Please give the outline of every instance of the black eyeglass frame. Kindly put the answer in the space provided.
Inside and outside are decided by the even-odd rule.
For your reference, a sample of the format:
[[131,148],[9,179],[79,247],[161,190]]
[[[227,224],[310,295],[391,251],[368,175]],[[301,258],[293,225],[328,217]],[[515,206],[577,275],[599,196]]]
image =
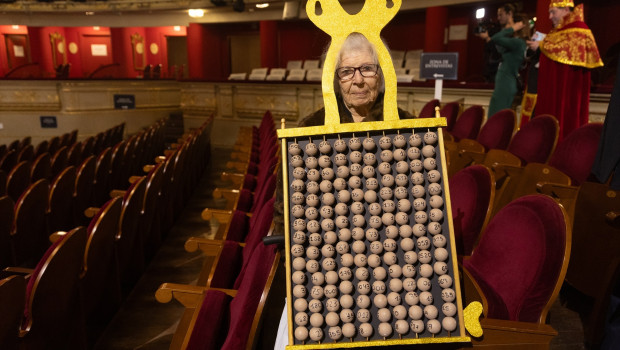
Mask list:
[[[356,71],[359,71],[361,76],[364,77],[373,77],[377,75],[380,67],[378,64],[366,64],[356,67],[341,67],[336,69],[336,74],[338,78],[342,81],[347,81],[352,80],[355,76]],[[353,69],[353,72],[350,77],[342,77],[342,70],[344,70],[345,69]],[[362,69],[364,67],[374,67],[374,70],[368,71],[363,72]],[[369,75],[364,75],[366,74],[371,74]]]

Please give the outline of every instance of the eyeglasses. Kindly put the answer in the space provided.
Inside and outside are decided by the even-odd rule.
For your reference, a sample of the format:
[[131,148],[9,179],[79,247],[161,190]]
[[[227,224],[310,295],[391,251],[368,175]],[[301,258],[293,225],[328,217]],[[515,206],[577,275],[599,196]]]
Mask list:
[[378,71],[379,66],[376,64],[367,64],[357,67],[341,67],[336,70],[337,75],[340,80],[347,81],[353,79],[356,71],[359,71],[362,77],[372,77],[376,75]]

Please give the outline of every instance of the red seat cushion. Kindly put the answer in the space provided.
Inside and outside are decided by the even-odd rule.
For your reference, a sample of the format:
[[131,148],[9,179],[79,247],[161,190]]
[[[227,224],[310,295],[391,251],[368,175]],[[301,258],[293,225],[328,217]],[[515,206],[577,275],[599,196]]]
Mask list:
[[534,118],[520,129],[514,136],[507,150],[511,153],[518,157],[526,164],[531,162],[546,163],[552,153],[557,141],[558,130],[558,121],[553,117],[549,115],[541,115]]
[[494,149],[506,150],[510,143],[514,130],[516,117],[514,111],[510,109],[505,109],[497,112],[487,120],[487,121],[482,127],[477,137],[477,141],[484,146],[486,151]]
[[542,195],[528,195],[515,200],[499,211],[488,225],[470,259],[465,261],[464,265],[479,284],[485,296],[489,295],[494,304],[489,304],[488,317],[506,319],[506,310],[510,321],[538,322],[541,315],[559,281],[559,277],[564,261],[566,245],[566,226],[563,213],[559,205],[552,198]]
[[583,126],[571,132],[557,147],[548,164],[561,171],[572,179],[572,184],[577,186],[586,180],[589,175],[596,156],[603,127],[602,123],[591,123]]
[[187,346],[187,350],[215,350],[220,349],[225,339],[226,333],[229,323],[229,307],[232,298],[228,295],[221,291],[212,290],[208,290],[205,295],[195,322],[194,327]]
[[465,138],[470,139],[476,139],[477,135],[478,135],[484,114],[484,111],[482,107],[477,105],[475,105],[468,108],[461,114],[457,120],[451,133],[455,140],[458,141]]

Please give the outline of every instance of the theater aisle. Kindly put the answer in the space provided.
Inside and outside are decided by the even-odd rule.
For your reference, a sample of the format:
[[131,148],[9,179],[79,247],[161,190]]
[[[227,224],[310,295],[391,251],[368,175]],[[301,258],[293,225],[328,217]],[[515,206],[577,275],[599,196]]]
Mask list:
[[163,242],[159,250],[152,260],[141,278],[97,343],[95,349],[104,350],[147,349],[151,350],[168,349],[178,322],[184,310],[183,306],[173,300],[166,304],[158,303],[154,294],[161,283],[169,282],[194,285],[202,266],[203,258],[200,252],[189,253],[184,250],[184,244],[187,238],[194,236],[207,235],[211,232],[210,223],[202,220],[200,216],[203,209],[207,207],[221,207],[225,203],[212,199],[212,192],[215,187],[229,185],[219,179],[219,173],[223,171],[232,149],[214,148],[212,152],[212,159],[185,209]]

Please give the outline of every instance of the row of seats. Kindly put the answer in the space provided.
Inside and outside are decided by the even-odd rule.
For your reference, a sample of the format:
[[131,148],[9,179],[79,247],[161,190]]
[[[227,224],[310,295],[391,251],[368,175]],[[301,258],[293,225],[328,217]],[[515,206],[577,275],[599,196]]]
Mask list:
[[221,209],[208,208],[203,211],[202,216],[204,220],[220,222],[217,231],[210,237],[192,237],[185,242],[185,249],[189,252],[201,250],[205,257],[203,267],[195,285],[183,285],[171,283],[163,283],[154,294],[159,302],[167,303],[174,298],[185,306],[185,311],[173,337],[170,349],[251,349],[260,329],[262,310],[270,293],[270,288],[280,264],[279,252],[272,246],[263,244],[262,240],[273,233],[273,225],[276,178],[279,160],[279,149],[272,115],[267,111],[258,128],[241,129],[235,149],[231,155],[232,161],[227,164],[229,169],[238,173],[224,172],[221,179],[232,181],[232,187],[228,189],[217,188],[214,192],[214,197],[228,199]]
[[[148,171],[147,175],[120,179],[130,185],[124,190],[111,191],[101,208],[89,208],[84,214],[92,216],[87,227],[83,226],[52,235],[50,239],[55,242],[45,251],[34,270],[25,270],[26,281],[21,277],[11,277],[0,282],[3,287],[0,294],[7,292],[19,297],[20,293],[12,288],[21,288],[21,299],[0,299],[3,304],[24,305],[21,301],[25,301],[26,309],[3,318],[0,342],[8,348],[18,343],[21,348],[80,349],[92,345],[98,334],[120,306],[123,297],[131,287],[145,263],[144,258],[149,249],[149,244],[156,240],[151,236],[163,234],[165,229],[170,227],[180,212],[174,205],[182,205],[206,166],[209,144],[207,123],[183,139],[176,149],[165,152],[155,165],[145,166],[142,162],[155,144],[156,135],[161,135],[163,122],[158,122],[152,127],[115,146],[131,156],[125,159],[139,164],[121,163],[124,168],[136,169],[137,173]],[[21,270],[10,268],[4,270],[3,274],[13,274]],[[156,152],[160,154],[165,151],[161,147]],[[14,286],[10,289],[4,289],[4,285]],[[10,307],[2,304],[3,311]],[[121,167],[116,167],[113,172],[118,172]]]
[[[464,291],[466,303],[478,299],[484,302],[487,328],[498,327],[497,320],[526,322],[510,326],[524,329],[520,341],[548,343],[556,332],[544,324],[549,310],[564,283],[576,289],[580,296],[591,298],[592,310],[584,316],[585,337],[592,344],[600,344],[605,314],[620,265],[614,248],[609,248],[614,236],[620,233],[620,221],[617,214],[620,203],[608,185],[589,181],[590,170],[595,157],[602,129],[602,124],[593,123],[582,126],[557,145],[558,123],[552,115],[535,117],[514,134],[515,111],[503,110],[492,116],[480,129],[481,113],[461,114],[452,128],[465,116],[464,124],[473,125],[471,134],[444,142],[447,156],[453,220],[457,249],[464,268]],[[606,238],[605,243],[597,245],[597,259],[592,259],[593,232]],[[535,329],[547,334],[537,338]],[[450,129],[450,115],[442,114],[449,118],[446,129]]]

